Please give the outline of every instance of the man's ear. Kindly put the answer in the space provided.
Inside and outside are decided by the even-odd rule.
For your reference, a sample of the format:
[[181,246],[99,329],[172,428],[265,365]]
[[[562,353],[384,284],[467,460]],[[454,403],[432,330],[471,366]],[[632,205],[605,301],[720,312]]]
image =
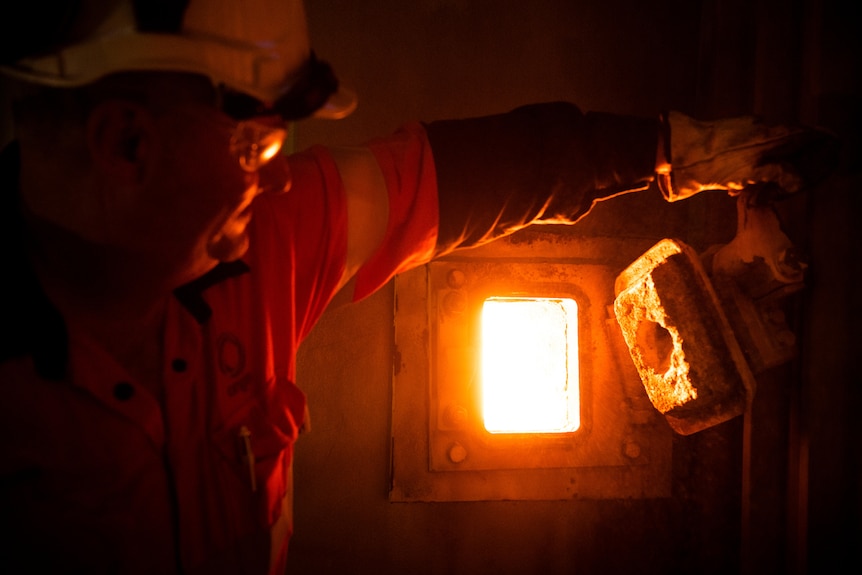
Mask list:
[[87,144],[89,148],[94,167],[118,184],[132,185],[141,183],[146,179],[152,157],[151,150],[155,137],[154,122],[150,111],[142,105],[134,102],[122,100],[107,100],[96,105],[90,112],[86,127]]

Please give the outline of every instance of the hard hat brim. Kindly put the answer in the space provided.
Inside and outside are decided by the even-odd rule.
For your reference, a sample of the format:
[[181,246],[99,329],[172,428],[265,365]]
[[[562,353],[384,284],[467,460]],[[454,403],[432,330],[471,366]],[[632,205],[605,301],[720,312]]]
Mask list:
[[[255,46],[241,46],[185,36],[132,32],[67,47],[51,54],[23,59],[13,64],[0,66],[0,72],[25,81],[48,86],[67,88],[82,86],[114,73],[144,71],[182,72],[207,76],[215,86],[223,86],[254,99],[273,112],[280,113],[287,121],[309,117],[332,119],[344,118],[357,107],[356,93],[337,81],[328,64],[317,60],[312,52],[308,53],[304,64],[300,62],[287,66],[277,54],[270,54]],[[316,92],[313,103],[302,101],[307,95],[302,91]]]
[[354,112],[358,105],[358,98],[356,92],[351,88],[340,83],[338,88],[322,106],[312,114],[313,118],[333,120],[337,120],[345,118]]

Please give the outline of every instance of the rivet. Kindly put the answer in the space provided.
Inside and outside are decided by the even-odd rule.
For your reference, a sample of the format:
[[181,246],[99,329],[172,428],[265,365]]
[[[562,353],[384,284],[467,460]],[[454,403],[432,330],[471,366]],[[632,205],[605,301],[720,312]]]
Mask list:
[[466,283],[466,276],[464,272],[457,269],[453,269],[448,272],[447,277],[447,283],[450,288],[455,289],[459,289],[463,287]]
[[640,456],[641,452],[640,446],[636,443],[632,441],[627,441],[624,445],[623,452],[625,456],[631,459],[636,459]]
[[463,462],[467,456],[467,452],[463,445],[459,443],[455,443],[450,446],[448,454],[449,460],[453,463],[457,464]]

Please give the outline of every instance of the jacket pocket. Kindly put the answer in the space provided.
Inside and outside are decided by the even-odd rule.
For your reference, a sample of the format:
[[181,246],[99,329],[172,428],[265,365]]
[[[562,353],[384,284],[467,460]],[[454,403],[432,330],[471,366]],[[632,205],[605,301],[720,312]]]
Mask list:
[[253,501],[256,523],[269,526],[276,522],[282,513],[284,499],[290,486],[290,467],[293,454],[293,444],[297,437],[304,407],[304,397],[293,384],[285,380],[269,387],[264,398],[256,397],[233,412],[214,433],[213,439],[216,447],[234,480],[227,482],[243,493],[236,493],[236,499]]

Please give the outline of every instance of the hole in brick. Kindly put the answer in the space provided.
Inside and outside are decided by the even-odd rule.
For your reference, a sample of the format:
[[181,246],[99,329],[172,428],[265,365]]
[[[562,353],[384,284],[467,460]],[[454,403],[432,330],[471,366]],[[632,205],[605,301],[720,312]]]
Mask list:
[[643,320],[638,327],[637,336],[637,342],[642,354],[645,364],[659,375],[667,372],[670,367],[670,361],[673,350],[673,339],[669,331],[659,323]]

